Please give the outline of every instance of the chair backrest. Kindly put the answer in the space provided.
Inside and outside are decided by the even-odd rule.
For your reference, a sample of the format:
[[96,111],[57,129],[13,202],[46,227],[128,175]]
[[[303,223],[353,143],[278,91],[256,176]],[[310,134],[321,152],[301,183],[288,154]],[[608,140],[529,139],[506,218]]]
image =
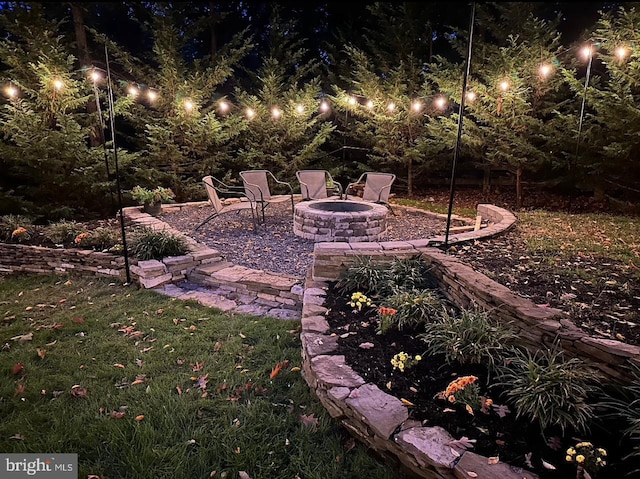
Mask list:
[[239,172],[243,182],[246,196],[252,200],[261,201],[267,201],[271,199],[271,194],[266,170],[250,170]]
[[203,183],[205,187],[209,200],[213,207],[215,212],[219,212],[222,210],[223,206],[221,201],[214,186],[213,177],[209,175],[202,178]]
[[324,170],[298,170],[296,175],[300,183],[302,198],[305,199],[324,199],[328,197],[327,190],[327,176],[330,174]]
[[396,177],[394,174],[384,173],[368,172],[366,175],[366,179],[363,194],[363,200],[367,201],[387,203],[390,193],[391,187]]

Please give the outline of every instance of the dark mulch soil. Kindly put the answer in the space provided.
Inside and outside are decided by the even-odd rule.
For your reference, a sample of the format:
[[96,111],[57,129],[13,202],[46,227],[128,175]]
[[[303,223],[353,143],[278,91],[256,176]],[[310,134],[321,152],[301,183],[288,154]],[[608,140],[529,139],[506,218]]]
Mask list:
[[[616,464],[600,471],[598,479],[621,479],[632,465],[620,466],[620,458],[624,452],[619,446],[621,425],[611,422],[593,422],[589,437],[569,431],[551,430],[543,437],[537,424],[525,419],[518,419],[512,410],[501,418],[494,407],[488,414],[477,412],[472,416],[461,407],[435,398],[455,378],[467,375],[477,375],[482,393],[492,398],[496,406],[505,405],[499,388],[488,388],[487,373],[483,367],[449,366],[439,357],[424,356],[425,346],[419,338],[420,331],[407,330],[400,332],[393,330],[378,336],[375,330],[375,309],[358,312],[347,304],[348,299],[335,290],[335,284],[331,284],[328,291],[326,305],[330,310],[327,316],[331,333],[339,336],[339,353],[344,355],[347,363],[366,381],[376,384],[383,391],[413,404],[408,407],[410,417],[427,426],[442,426],[456,439],[468,438],[474,440],[472,451],[488,457],[494,457],[513,466],[533,471],[543,479],[562,479],[575,477],[575,467],[565,462],[565,451],[579,441],[592,439],[595,444],[608,450],[610,462]],[[422,361],[403,372],[393,368],[391,361],[394,355],[401,352],[424,355]],[[365,349],[359,346],[370,342],[375,346]]]

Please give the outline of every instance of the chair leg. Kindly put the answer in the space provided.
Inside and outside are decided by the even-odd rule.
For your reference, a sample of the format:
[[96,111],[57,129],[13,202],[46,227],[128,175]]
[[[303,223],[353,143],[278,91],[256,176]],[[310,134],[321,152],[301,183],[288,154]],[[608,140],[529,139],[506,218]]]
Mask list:
[[196,231],[213,219],[217,216],[218,216],[218,213],[214,213],[214,214],[210,216],[204,221],[199,225],[196,227],[194,231]]
[[397,216],[395,212],[389,203],[384,203],[386,207],[390,210],[393,215],[393,216]]

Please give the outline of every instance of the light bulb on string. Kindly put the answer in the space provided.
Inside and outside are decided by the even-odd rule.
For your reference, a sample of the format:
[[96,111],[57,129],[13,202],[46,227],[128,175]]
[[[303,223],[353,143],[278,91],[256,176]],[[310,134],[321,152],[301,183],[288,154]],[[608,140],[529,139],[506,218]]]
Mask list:
[[325,101],[323,100],[320,105],[319,108],[321,112],[326,113],[330,110],[330,108],[329,104]]
[[348,100],[348,103],[351,105],[355,105],[357,102],[355,97],[354,96],[350,96]]
[[218,107],[220,111],[220,112],[225,113],[229,110],[229,103],[225,101],[220,101]]
[[627,48],[623,46],[620,46],[616,48],[615,53],[617,58],[621,61],[625,59],[629,52]]
[[474,102],[477,97],[476,93],[472,91],[468,91],[465,96],[466,96],[466,99],[470,102]]
[[423,106],[421,102],[417,100],[416,100],[412,103],[411,108],[412,110],[417,113],[421,111]]
[[390,112],[393,112],[395,110],[396,106],[394,102],[390,102],[387,106],[387,110]]
[[150,89],[147,93],[147,96],[150,101],[154,101],[156,100],[158,95],[155,91],[151,90]]
[[592,55],[593,51],[591,46],[586,46],[581,49],[581,55],[585,58],[583,59],[588,60]]
[[194,106],[193,102],[190,100],[188,99],[184,101],[184,107],[187,112],[191,112],[193,110]]
[[93,69],[90,75],[91,80],[95,83],[101,80],[102,76],[99,71]]
[[549,64],[543,63],[539,68],[539,74],[542,79],[546,79],[550,74],[552,70],[552,68]]
[[132,97],[137,97],[139,93],[139,89],[132,85],[127,88],[127,93]]
[[509,89],[509,82],[505,80],[501,81],[503,82],[500,82],[499,86],[502,91],[505,92]]
[[273,107],[271,110],[271,116],[276,120],[280,118],[282,114],[281,110],[277,107]]
[[296,107],[296,110],[298,114],[303,114],[305,110],[304,106],[302,104],[298,104]]
[[64,83],[60,79],[56,79],[53,81],[53,85],[55,89],[59,91],[64,87]]
[[10,98],[14,98],[17,96],[18,92],[17,88],[12,85],[10,85],[5,88],[6,95],[7,94]]
[[372,109],[374,108],[374,102],[372,100],[368,100],[366,103],[367,108]]
[[441,109],[439,110],[444,110],[447,104],[447,101],[445,97],[441,96],[440,96],[435,99],[435,104],[436,108]]
[[255,115],[255,110],[249,107],[249,108],[246,109],[245,112],[246,115],[249,120],[253,118]]

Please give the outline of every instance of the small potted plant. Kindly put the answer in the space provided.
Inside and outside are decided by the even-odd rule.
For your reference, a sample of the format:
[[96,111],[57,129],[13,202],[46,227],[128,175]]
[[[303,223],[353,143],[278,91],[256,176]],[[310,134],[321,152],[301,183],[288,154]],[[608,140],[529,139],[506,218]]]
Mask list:
[[176,197],[171,189],[159,186],[154,189],[148,189],[137,185],[131,190],[132,197],[142,205],[144,212],[155,216],[161,213],[162,203],[171,201]]

